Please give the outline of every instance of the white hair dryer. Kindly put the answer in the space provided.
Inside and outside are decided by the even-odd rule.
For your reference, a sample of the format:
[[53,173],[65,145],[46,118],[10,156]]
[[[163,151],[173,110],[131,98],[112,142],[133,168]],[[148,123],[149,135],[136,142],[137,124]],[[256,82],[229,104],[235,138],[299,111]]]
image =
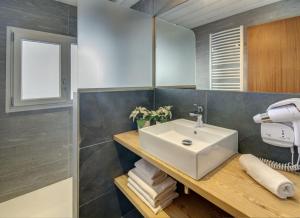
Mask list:
[[266,113],[260,114],[255,115],[253,118],[256,123],[292,123],[292,124],[294,131],[294,135],[295,139],[294,143],[296,146],[300,146],[300,99],[298,98],[292,98],[275,103],[269,106]]
[[300,163],[300,155],[298,155],[298,159],[296,165],[294,165],[294,145],[298,147],[298,154],[300,153],[300,98],[293,98],[285,100],[273,104],[269,106],[266,113],[260,114],[255,115],[253,118],[256,123],[262,123],[261,134],[264,142],[277,146],[284,147],[290,147],[292,154],[292,159],[291,163],[287,164],[280,164],[270,160],[262,159],[265,162],[270,165],[274,168],[289,171],[295,171],[300,170],[299,161]]

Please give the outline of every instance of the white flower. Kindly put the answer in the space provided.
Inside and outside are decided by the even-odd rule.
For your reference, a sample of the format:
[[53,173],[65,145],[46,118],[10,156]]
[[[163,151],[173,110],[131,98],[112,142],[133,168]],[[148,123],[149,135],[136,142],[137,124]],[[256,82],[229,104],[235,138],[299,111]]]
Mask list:
[[156,111],[155,117],[156,115],[158,120],[158,121],[163,120],[168,120],[172,118],[172,114],[171,110],[172,106],[162,106],[164,107],[159,107]]
[[131,113],[129,117],[130,118],[132,118],[134,122],[136,120],[138,116],[140,116],[144,119],[148,118],[146,117],[150,115],[150,113],[148,109],[144,107],[136,107]]
[[173,106],[165,106],[165,109],[169,111],[171,110]]

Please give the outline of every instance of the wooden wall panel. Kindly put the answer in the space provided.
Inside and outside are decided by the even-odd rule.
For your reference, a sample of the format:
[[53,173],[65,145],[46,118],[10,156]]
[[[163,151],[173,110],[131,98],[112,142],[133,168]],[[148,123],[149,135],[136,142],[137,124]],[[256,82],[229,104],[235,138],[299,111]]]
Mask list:
[[248,91],[265,92],[300,92],[300,16],[274,22],[251,27],[247,28],[248,50]]

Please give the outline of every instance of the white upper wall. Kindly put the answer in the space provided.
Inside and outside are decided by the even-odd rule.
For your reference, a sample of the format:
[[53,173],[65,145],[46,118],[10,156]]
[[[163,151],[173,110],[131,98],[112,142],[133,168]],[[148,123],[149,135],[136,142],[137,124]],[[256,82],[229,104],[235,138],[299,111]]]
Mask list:
[[78,60],[79,64],[78,68],[78,88],[101,88],[124,87],[152,87],[152,17],[134,10],[122,7],[109,1],[89,0],[78,0]]
[[156,86],[184,86],[195,85],[196,57],[196,41],[195,36],[193,31],[184,27],[169,23],[159,19],[156,19]]

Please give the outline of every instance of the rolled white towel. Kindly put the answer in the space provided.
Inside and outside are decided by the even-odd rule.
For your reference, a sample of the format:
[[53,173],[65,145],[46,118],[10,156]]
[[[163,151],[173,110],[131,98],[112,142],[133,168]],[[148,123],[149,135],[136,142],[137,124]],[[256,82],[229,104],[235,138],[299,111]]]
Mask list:
[[171,178],[169,177],[166,179],[161,183],[157,185],[153,186],[148,185],[147,183],[143,181],[140,177],[136,175],[135,170],[136,169],[133,169],[128,172],[128,176],[137,184],[154,200],[155,200],[158,198],[167,190],[176,186],[177,182]]
[[168,175],[165,173],[161,171],[158,176],[157,176],[154,178],[148,177],[150,176],[146,173],[144,173],[144,171],[140,168],[136,167],[134,171],[135,171],[136,175],[143,179],[143,181],[144,181],[148,184],[152,186],[157,185],[164,181],[167,177]]
[[129,183],[127,185],[141,200],[156,214],[168,206],[173,202],[173,199],[171,199],[167,201],[166,201],[157,207],[153,207],[137,190]]
[[146,200],[150,203],[153,208],[157,207],[165,202],[175,198],[178,197],[178,193],[175,192],[176,188],[176,186],[171,187],[171,188],[166,190],[165,192],[160,195],[160,197],[155,200],[150,197],[148,193],[147,193],[132,180],[133,179],[128,178],[128,183],[132,185],[145,199]]
[[135,162],[135,167],[139,168],[148,178],[153,179],[161,175],[162,171],[158,168],[154,166],[145,160],[143,159],[138,160],[140,161]]
[[295,193],[294,184],[284,176],[278,172],[274,170],[265,164],[256,157],[251,154],[243,154],[239,159],[240,163],[242,167],[247,173],[248,174],[260,184],[280,198],[285,199],[288,197],[292,197]]

